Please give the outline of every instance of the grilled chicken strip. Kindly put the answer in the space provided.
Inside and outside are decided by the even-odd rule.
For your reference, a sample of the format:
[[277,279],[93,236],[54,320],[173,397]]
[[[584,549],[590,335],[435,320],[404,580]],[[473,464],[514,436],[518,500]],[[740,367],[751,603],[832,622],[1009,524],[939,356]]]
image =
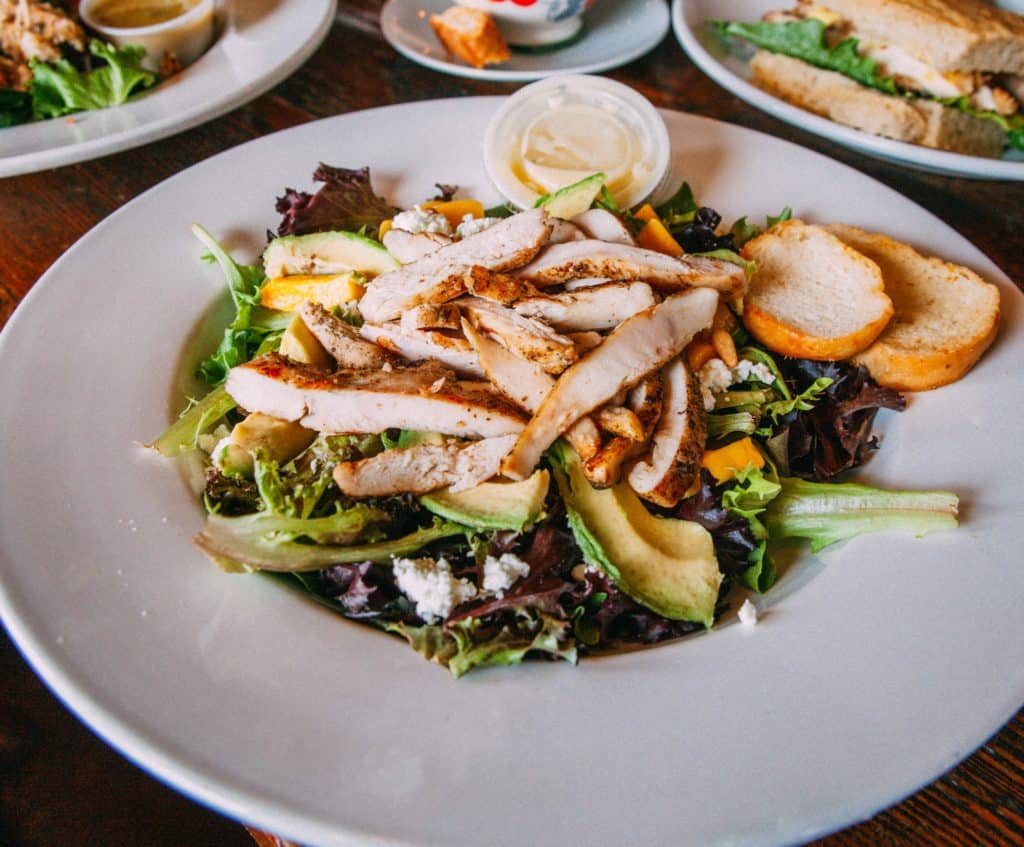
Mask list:
[[412,233],[399,229],[390,229],[383,235],[382,242],[385,248],[403,265],[408,264],[426,256],[442,247],[452,243],[452,238],[441,233],[430,233],[426,232]]
[[635,247],[635,240],[627,227],[616,215],[604,209],[596,208],[582,213],[574,218],[573,222],[583,233],[588,239],[594,239],[609,243],[616,243]]
[[740,266],[719,260],[688,255],[677,258],[646,249],[588,239],[549,246],[539,253],[533,261],[516,271],[517,275],[541,287],[563,283],[577,278],[598,276],[624,280],[642,280],[660,289],[677,290],[684,287],[710,287],[730,297],[743,291],[746,283],[745,271]]
[[513,450],[503,463],[502,474],[517,480],[525,479],[537,465],[541,456],[554,440],[578,419],[677,356],[696,333],[711,325],[718,300],[717,292],[706,288],[696,288],[673,296],[627,320],[609,335],[601,346],[590,352],[562,375],[521,434]]
[[649,285],[642,282],[628,283],[611,283],[558,294],[531,297],[517,301],[514,306],[515,311],[527,317],[540,318],[560,332],[571,332],[612,329],[631,316],[657,303],[658,299]]
[[627,435],[616,436],[603,445],[597,453],[584,463],[584,473],[593,486],[600,488],[610,487],[620,481],[623,466],[626,462],[643,454],[660,418],[662,409],[663,381],[661,372],[656,371],[638,384],[629,392],[628,405],[642,427],[642,438],[637,440]]
[[393,367],[389,370],[343,371],[331,374],[315,368],[294,363],[277,354],[268,354],[231,369],[226,384],[227,392],[242,408],[297,422],[310,429],[331,433],[378,433],[390,428],[420,430],[460,436],[486,438],[518,433],[525,425],[521,414],[486,383],[460,380],[449,370],[434,361],[406,367]]
[[579,241],[583,240],[587,237],[581,229],[571,222],[560,218],[552,218],[552,230],[548,240],[549,244],[563,243],[573,241]]
[[572,291],[583,288],[587,288],[602,285],[615,281],[605,277],[581,277],[581,278],[566,281],[564,285],[565,291]]
[[407,361],[435,360],[462,374],[483,378],[484,373],[470,344],[463,337],[447,335],[443,333],[418,330],[407,331],[397,324],[387,324],[379,325],[367,323],[358,329],[362,337],[396,353]]
[[[555,380],[535,364],[520,358],[475,329],[469,322],[465,321],[463,326],[464,332],[478,354],[480,364],[492,384],[515,404],[532,415],[555,385]],[[600,446],[600,434],[594,422],[589,417],[582,417],[564,435],[578,455],[585,460],[596,453]]]
[[553,331],[545,322],[523,316],[514,310],[477,297],[458,301],[461,309],[475,327],[497,338],[505,348],[524,359],[537,364],[547,373],[557,374],[563,371],[579,357],[572,339]]
[[673,507],[684,498],[699,471],[707,434],[707,420],[698,378],[679,357],[663,369],[664,387],[663,411],[653,436],[650,451],[630,468],[627,475],[628,483],[638,495],[651,502],[664,507]]
[[497,475],[503,457],[514,444],[515,434],[469,442],[438,445],[423,444],[404,449],[390,449],[370,458],[352,462],[340,462],[333,471],[334,480],[344,494],[354,497],[367,497],[409,493],[419,495],[447,486],[454,492],[471,488]]
[[372,342],[363,340],[356,329],[338,317],[332,314],[319,304],[307,300],[298,311],[301,318],[315,338],[335,360],[339,368],[358,369],[381,368],[389,359],[387,352]]
[[442,304],[423,304],[415,307],[402,314],[400,324],[403,332],[413,332],[417,330],[452,330],[459,331],[461,327],[461,314],[458,307],[452,303]]
[[529,283],[510,274],[496,273],[478,273],[467,280],[467,290],[473,295],[505,305],[510,304],[524,297],[536,296],[540,294],[539,290]]
[[466,290],[466,277],[474,267],[500,272],[524,265],[532,259],[547,240],[551,230],[551,223],[545,210],[537,209],[516,214],[480,232],[445,246],[401,268],[379,276],[369,283],[359,305],[365,320],[381,323],[397,318],[406,310],[421,303],[438,303],[452,299]]

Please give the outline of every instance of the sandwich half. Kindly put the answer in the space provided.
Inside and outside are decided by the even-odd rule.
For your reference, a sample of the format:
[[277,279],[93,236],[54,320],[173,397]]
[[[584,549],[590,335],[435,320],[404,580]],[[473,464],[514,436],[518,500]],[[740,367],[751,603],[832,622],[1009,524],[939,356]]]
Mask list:
[[825,0],[828,5],[798,0],[794,9],[767,13],[759,23],[714,21],[714,26],[725,36],[742,39],[760,48],[750,60],[754,83],[763,89],[791,103],[845,125],[888,138],[954,152],[998,158],[1007,147],[1024,150],[1024,17],[975,0]]

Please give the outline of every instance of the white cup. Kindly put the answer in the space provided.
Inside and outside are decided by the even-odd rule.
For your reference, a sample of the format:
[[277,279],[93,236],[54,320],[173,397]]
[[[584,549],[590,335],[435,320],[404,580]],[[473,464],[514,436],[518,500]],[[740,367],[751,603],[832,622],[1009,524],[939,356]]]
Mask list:
[[97,12],[107,0],[82,0],[79,9],[80,16],[85,24],[108,41],[118,46],[138,46],[147,49],[143,65],[151,70],[157,71],[165,54],[172,53],[183,68],[201,56],[209,47],[213,40],[215,19],[214,0],[201,0],[178,16],[157,24],[138,27],[115,27],[102,24],[97,17]]
[[457,5],[478,9],[489,13],[511,46],[551,48],[574,38],[582,28],[582,15],[597,0],[456,0]]

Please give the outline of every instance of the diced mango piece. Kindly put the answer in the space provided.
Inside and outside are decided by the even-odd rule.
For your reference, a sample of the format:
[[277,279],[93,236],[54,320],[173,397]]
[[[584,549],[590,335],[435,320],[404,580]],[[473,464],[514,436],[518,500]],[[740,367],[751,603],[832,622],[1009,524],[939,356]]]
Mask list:
[[704,451],[701,465],[710,472],[717,482],[722,483],[734,478],[738,472],[742,471],[752,465],[762,469],[765,465],[765,460],[759,449],[755,445],[751,438],[746,437],[717,449]]
[[266,308],[282,311],[295,311],[306,299],[318,303],[326,308],[343,305],[354,300],[358,300],[363,294],[363,288],[357,276],[351,273],[341,274],[311,275],[300,274],[278,277],[265,283],[261,292],[261,305]]
[[474,218],[484,218],[484,208],[482,203],[476,200],[466,199],[445,201],[434,200],[421,203],[421,208],[434,211],[444,215],[454,230],[468,213]]
[[323,368],[330,368],[333,362],[332,358],[313,334],[300,316],[296,315],[291,322],[282,337],[279,350],[281,354],[294,361]]
[[644,221],[648,221],[658,219],[657,213],[649,203],[646,203],[634,213],[634,217]]
[[382,241],[385,234],[393,228],[393,219],[386,219],[380,222],[378,233],[378,240]]
[[642,247],[677,258],[684,253],[683,249],[664,225],[656,216],[647,221],[637,237],[638,244]]

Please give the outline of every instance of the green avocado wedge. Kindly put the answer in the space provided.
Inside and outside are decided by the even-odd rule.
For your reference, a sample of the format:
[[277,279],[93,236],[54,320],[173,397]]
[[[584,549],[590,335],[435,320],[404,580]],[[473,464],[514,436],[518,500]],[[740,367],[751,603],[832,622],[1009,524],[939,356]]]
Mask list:
[[347,271],[358,271],[370,276],[375,276],[397,268],[400,264],[380,243],[357,233],[342,231],[330,231],[297,236],[284,236],[273,239],[266,248],[263,255],[264,270],[267,280],[282,276],[300,274],[335,274]]
[[697,523],[653,516],[625,482],[607,489],[594,489],[585,476],[579,459],[571,448],[559,440],[548,452],[562,497],[566,505],[570,527],[588,563],[601,569],[620,590],[648,608],[670,619],[692,621],[711,628],[722,578],[716,559],[710,534]]
[[550,215],[562,219],[569,220],[589,210],[603,187],[606,177],[604,173],[598,172],[538,199],[534,206],[545,208]]
[[420,497],[421,504],[436,515],[463,525],[482,530],[508,530],[523,531],[543,517],[544,505],[550,482],[550,474],[545,470],[539,470],[522,482],[484,482],[472,488],[457,492],[442,489]]

